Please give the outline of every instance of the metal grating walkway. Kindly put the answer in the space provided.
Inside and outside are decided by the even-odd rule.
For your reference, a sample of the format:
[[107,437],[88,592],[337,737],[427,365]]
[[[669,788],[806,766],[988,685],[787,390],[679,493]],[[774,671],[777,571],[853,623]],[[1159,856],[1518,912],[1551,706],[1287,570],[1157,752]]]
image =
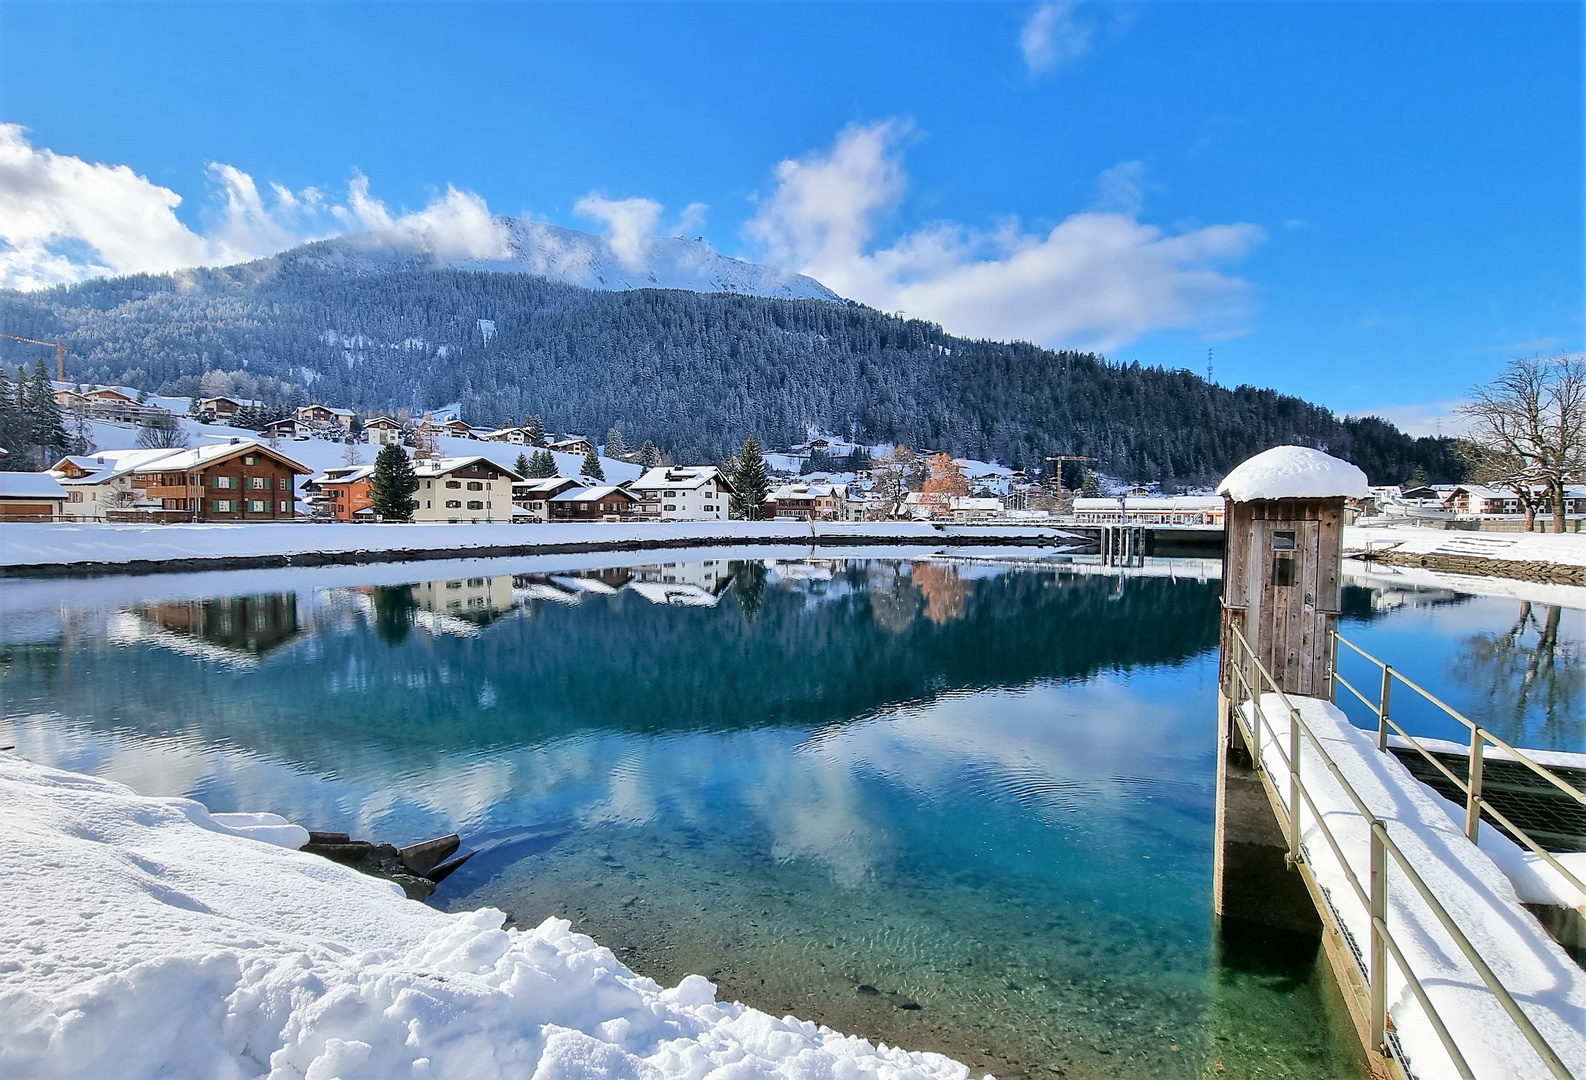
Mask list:
[[[1547,851],[1555,853],[1586,851],[1586,809],[1520,763],[1486,757],[1483,762],[1482,795]],[[1458,805],[1465,804],[1465,794],[1413,749],[1409,747],[1389,748],[1415,777]],[[1469,770],[1469,755],[1439,752],[1434,755],[1457,776],[1466,777]],[[1586,769],[1550,766],[1550,770],[1575,788],[1586,790]],[[1488,816],[1483,816],[1484,822],[1507,833]]]

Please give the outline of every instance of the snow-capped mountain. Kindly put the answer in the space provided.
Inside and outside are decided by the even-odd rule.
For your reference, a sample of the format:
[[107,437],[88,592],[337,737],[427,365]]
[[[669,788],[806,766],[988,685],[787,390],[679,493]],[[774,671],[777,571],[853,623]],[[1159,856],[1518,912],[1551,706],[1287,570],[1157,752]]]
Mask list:
[[842,300],[840,296],[811,277],[721,255],[704,238],[600,236],[552,224],[505,217],[491,218],[490,227],[459,237],[364,232],[310,244],[287,254],[318,265],[345,270],[385,271],[401,265],[528,273],[589,288],[611,290],[662,288],[709,292],[728,292],[787,299]]

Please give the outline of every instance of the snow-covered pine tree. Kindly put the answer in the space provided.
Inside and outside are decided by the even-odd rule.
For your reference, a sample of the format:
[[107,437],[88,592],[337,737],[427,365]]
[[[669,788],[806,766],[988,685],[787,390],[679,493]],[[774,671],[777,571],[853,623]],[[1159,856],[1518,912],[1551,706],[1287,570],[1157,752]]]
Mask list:
[[600,460],[592,448],[585,456],[580,470],[581,476],[589,478],[604,483],[606,479]]
[[410,521],[417,504],[413,498],[419,483],[411,461],[403,448],[395,443],[385,445],[377,456],[371,480],[371,504],[378,521]]
[[35,467],[40,470],[46,469],[65,453],[69,440],[60,408],[54,398],[54,391],[45,361],[41,358],[22,395],[26,415],[31,424],[31,448],[36,457]]
[[731,480],[736,491],[729,502],[732,515],[744,520],[760,520],[765,501],[769,493],[769,481],[763,456],[756,438],[751,434],[746,438]]
[[605,456],[609,458],[621,458],[629,452],[619,427],[613,426],[608,430],[604,450]]
[[532,467],[528,457],[525,453],[520,452],[514,465],[514,470],[519,476],[527,478],[535,474],[531,472]]

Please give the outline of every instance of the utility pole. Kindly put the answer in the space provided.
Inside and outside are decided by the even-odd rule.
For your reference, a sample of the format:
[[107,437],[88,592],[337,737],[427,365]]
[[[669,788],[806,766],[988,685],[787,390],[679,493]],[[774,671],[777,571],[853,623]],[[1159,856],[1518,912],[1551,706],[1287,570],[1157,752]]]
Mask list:
[[1063,481],[1061,472],[1063,463],[1069,461],[1093,462],[1099,460],[1093,456],[1071,455],[1046,456],[1046,461],[1055,463],[1054,473],[1055,496],[1061,497],[1064,493]]
[[29,338],[8,334],[0,334],[1,337],[24,343],[36,344],[55,348],[57,355],[57,381],[64,384],[64,357],[65,351],[64,346],[59,337],[52,342]]

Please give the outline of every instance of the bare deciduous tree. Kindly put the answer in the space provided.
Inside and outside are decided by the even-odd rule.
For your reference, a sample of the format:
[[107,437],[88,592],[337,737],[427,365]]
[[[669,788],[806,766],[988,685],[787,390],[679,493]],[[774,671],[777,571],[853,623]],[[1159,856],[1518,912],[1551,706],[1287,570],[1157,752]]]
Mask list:
[[172,414],[164,413],[149,417],[147,421],[140,426],[137,441],[137,447],[148,449],[172,449],[187,448],[189,444],[186,433],[179,419]]
[[1555,532],[1565,531],[1565,485],[1586,476],[1586,362],[1577,356],[1562,355],[1550,359],[1530,358],[1512,360],[1493,383],[1472,389],[1472,400],[1459,411],[1472,425],[1462,452],[1473,479],[1514,490],[1527,515],[1527,529],[1531,528],[1538,503],[1544,499],[1551,513]]

